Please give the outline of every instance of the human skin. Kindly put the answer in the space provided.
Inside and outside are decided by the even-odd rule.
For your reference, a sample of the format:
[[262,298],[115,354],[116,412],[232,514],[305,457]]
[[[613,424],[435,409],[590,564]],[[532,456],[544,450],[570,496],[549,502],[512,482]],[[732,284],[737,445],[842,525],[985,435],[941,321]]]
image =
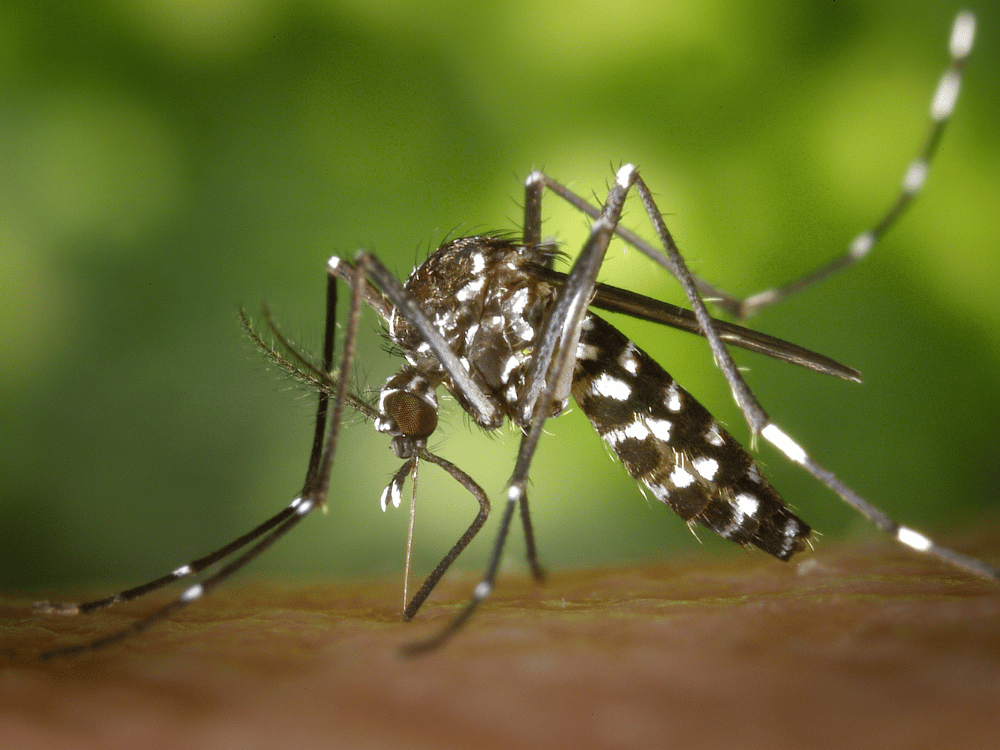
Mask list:
[[[4,606],[3,649],[6,665],[0,668],[0,748],[302,747],[744,747],[988,747],[995,739],[995,710],[1000,704],[1000,588],[881,541],[822,550],[788,566],[749,552],[718,559],[696,556],[664,564],[554,572],[542,587],[522,573],[503,573],[494,595],[462,632],[441,650],[418,658],[403,658],[398,647],[433,632],[459,609],[475,580],[448,576],[411,625],[399,621],[399,581],[355,581],[289,586],[247,584],[225,587],[154,628],[99,651],[41,663],[34,658],[44,649],[86,641],[128,624],[153,605],[135,603],[84,618],[33,614],[25,603]],[[1000,546],[999,531],[959,546],[990,558]]]

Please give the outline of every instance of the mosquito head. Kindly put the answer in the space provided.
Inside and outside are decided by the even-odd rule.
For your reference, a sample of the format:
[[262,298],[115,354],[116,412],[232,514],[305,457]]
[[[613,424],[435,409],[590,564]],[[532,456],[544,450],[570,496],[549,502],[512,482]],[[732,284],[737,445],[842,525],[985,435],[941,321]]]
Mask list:
[[[438,424],[438,404],[433,384],[410,366],[406,366],[384,384],[380,391],[379,408],[381,415],[376,421],[375,425],[378,430],[403,439],[406,444],[412,441],[423,441],[433,433]],[[401,459],[409,456],[410,450],[401,445],[397,447],[394,439],[393,450]],[[397,448],[409,454],[399,455]]]

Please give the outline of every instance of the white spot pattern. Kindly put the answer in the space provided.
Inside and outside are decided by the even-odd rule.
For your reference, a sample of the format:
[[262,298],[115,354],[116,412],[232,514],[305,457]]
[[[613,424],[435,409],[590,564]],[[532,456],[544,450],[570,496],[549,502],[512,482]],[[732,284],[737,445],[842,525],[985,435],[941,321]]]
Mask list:
[[667,391],[666,401],[665,402],[668,409],[673,412],[677,412],[681,410],[682,406],[681,401],[679,387],[676,382],[671,382],[671,383]]
[[634,343],[630,341],[628,345],[619,356],[618,361],[619,365],[628,372],[633,375],[638,374],[639,365],[639,361],[636,354],[637,348]]
[[702,456],[693,460],[692,465],[696,472],[705,479],[711,481],[718,471],[719,467],[718,461],[712,458]]
[[482,290],[485,283],[485,277],[481,276],[475,279],[474,279],[461,288],[456,294],[456,299],[464,302],[470,300]]
[[671,430],[673,426],[671,421],[653,418],[647,418],[645,421],[648,428],[656,438],[663,442],[669,442],[670,438]]
[[904,526],[900,526],[896,534],[898,541],[916,550],[924,552],[928,551],[933,545],[930,539],[914,530]]
[[953,110],[959,93],[961,78],[955,71],[948,71],[941,79],[932,101],[931,110],[931,117],[936,121],[940,121],[949,117]]
[[748,493],[741,493],[735,497],[735,506],[738,512],[744,516],[751,517],[759,510],[759,499]]
[[631,394],[632,390],[630,385],[622,380],[611,376],[606,373],[603,373],[591,381],[590,388],[592,393],[609,398],[621,401],[627,400]]
[[644,424],[641,418],[638,418],[622,431],[625,437],[641,440],[643,440],[650,436],[650,431],[646,424]]
[[958,14],[954,23],[949,44],[949,51],[953,58],[962,59],[968,56],[971,51],[975,35],[976,19],[973,13],[965,11]]
[[868,254],[875,243],[875,236],[870,232],[864,232],[856,237],[850,244],[850,255],[855,259],[860,259],[864,257]]
[[511,297],[509,303],[509,308],[514,314],[521,315],[527,305],[529,297],[529,289],[525,287],[516,291]]
[[522,362],[516,354],[512,354],[505,365],[501,377],[501,382],[505,383],[509,382],[512,374]]
[[467,328],[465,336],[465,342],[467,347],[471,347],[479,330],[480,327],[478,323],[473,323]]
[[761,431],[761,435],[781,451],[791,460],[796,463],[804,464],[808,457],[804,449],[778,427],[774,423],[770,423]]
[[717,423],[713,421],[711,425],[705,434],[705,438],[708,443],[717,447],[723,446],[725,442]]
[[911,195],[917,193],[922,187],[926,179],[928,172],[928,164],[922,159],[917,159],[910,164],[905,173],[902,184],[902,188],[904,192]]
[[634,165],[630,164],[624,164],[618,171],[616,177],[616,181],[619,186],[623,188],[629,187],[633,179],[633,175],[635,171]]
[[669,480],[676,488],[684,488],[692,484],[695,480],[694,476],[680,466],[676,466],[671,473]]

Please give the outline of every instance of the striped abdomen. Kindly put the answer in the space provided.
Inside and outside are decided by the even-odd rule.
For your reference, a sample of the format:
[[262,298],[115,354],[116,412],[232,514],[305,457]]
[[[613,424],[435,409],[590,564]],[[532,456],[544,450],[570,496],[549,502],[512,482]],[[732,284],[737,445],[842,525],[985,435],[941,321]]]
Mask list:
[[755,546],[785,561],[804,547],[812,529],[787,508],[780,496],[760,473],[753,459],[733,437],[723,430],[707,410],[675,382],[665,370],[614,327],[594,314],[588,314],[582,329],[571,393],[602,438],[612,447],[631,475],[686,521],[699,523],[733,542]]

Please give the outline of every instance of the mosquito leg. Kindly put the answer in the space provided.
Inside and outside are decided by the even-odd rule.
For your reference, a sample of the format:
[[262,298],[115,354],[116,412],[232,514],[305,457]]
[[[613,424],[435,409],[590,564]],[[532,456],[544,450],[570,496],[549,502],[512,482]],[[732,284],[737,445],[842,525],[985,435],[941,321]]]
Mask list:
[[[321,421],[325,422],[326,411],[318,412],[317,416],[312,455],[303,493],[303,497],[310,497],[318,507],[325,504],[345,406],[351,399],[347,375],[350,371],[355,357],[357,336],[365,290],[365,275],[362,269],[355,267],[352,277],[351,290],[351,303],[345,332],[340,371],[341,375],[337,380],[337,387],[324,446],[317,450],[317,442],[322,446],[324,442]],[[332,341],[336,325],[336,273],[328,276],[328,295],[326,332],[324,339],[324,367],[328,373],[332,367],[333,353]],[[335,256],[328,261],[328,268],[332,270],[340,259]]]
[[[302,496],[310,492],[317,480],[317,476],[322,460],[323,446],[329,407],[329,395],[325,389],[320,389],[318,396],[317,410],[314,427],[314,433],[307,472],[302,491]],[[322,367],[323,372],[328,374],[332,368],[334,352],[334,336],[336,328],[337,285],[335,277],[327,276],[326,310]],[[347,399],[345,388],[339,388],[337,394],[339,399]],[[343,374],[347,372],[342,369],[340,383],[346,385],[347,379]],[[339,410],[335,419],[341,418]],[[342,408],[343,402],[336,404]]]
[[1000,568],[938,544],[923,534],[897,522],[856,493],[833,474],[818,464],[773,423],[765,429],[765,437],[790,458],[803,465],[806,470],[825,484],[847,503],[872,521],[881,529],[905,546],[924,553],[978,576],[1000,581]]
[[436,464],[446,471],[468,491],[475,497],[479,504],[480,510],[476,517],[466,531],[434,569],[424,582],[404,611],[403,619],[407,621],[413,618],[428,596],[454,561],[475,537],[488,518],[490,510],[490,503],[486,494],[478,484],[471,477],[449,461],[429,452],[420,448],[419,457]]
[[528,504],[526,493],[522,498],[520,504],[520,513],[525,536],[526,550],[526,555],[532,574],[536,581],[541,582],[545,579],[545,572],[538,559],[537,549]]
[[[48,614],[86,614],[122,602],[130,601],[200,572],[235,553],[289,519],[296,514],[299,501],[298,497],[292,504],[254,529],[219,549],[178,568],[164,576],[105,598],[83,603],[67,603],[35,602],[34,607],[36,612]],[[318,464],[328,407],[328,396],[324,390],[320,389],[313,443],[305,484],[309,484]],[[323,368],[329,372],[333,354],[333,334],[335,327],[336,287],[330,283],[327,296],[327,322],[324,343]],[[254,339],[263,346],[262,342],[253,330],[247,318],[241,314],[241,320]]]
[[35,612],[42,614],[64,614],[68,615],[87,614],[123,602],[128,602],[200,572],[210,566],[228,557],[284,522],[295,513],[295,507],[289,506],[251,531],[217,550],[180,567],[164,576],[105,598],[82,603],[51,602],[45,601],[35,602],[33,606]]
[[[536,181],[543,183],[545,187],[582,212],[596,220],[601,215],[601,209],[595,206],[560,183],[541,173],[532,173]],[[638,250],[655,262],[664,264],[662,251],[644,240],[637,234],[626,227],[619,225],[615,227],[614,233],[630,246]],[[699,290],[704,293],[715,289],[708,283],[694,277]],[[672,275],[676,275],[672,267],[666,266]],[[670,261],[668,257],[665,262],[669,265]]]
[[532,361],[527,377],[529,385],[521,407],[520,422],[527,424],[538,418],[537,403],[544,386],[552,397],[545,410],[568,396],[581,324],[591,299],[599,270],[605,256],[613,233],[619,222],[625,198],[637,175],[633,165],[625,165],[619,171],[604,207],[592,226],[590,234],[579,256],[571,269],[557,302],[550,314],[549,322],[533,352]]
[[717,304],[738,318],[743,319],[820,281],[840,270],[851,266],[865,258],[879,239],[896,224],[925,184],[931,162],[947,122],[954,111],[966,62],[973,46],[976,20],[972,13],[966,11],[958,14],[954,22],[949,40],[950,63],[940,80],[931,101],[929,126],[922,145],[917,155],[905,169],[898,196],[885,214],[869,229],[856,236],[844,254],[805,276],[782,287],[765,290],[742,300],[715,290],[703,290]]
[[178,610],[199,599],[261,554],[296,525],[306,515],[315,507],[308,499],[297,499],[287,510],[292,510],[281,523],[240,556],[201,582],[190,586],[181,593],[179,597],[155,612],[114,633],[85,644],[50,650],[40,655],[41,660],[78,654],[85,651],[98,649],[121,640],[129,636],[143,631]]
[[975,574],[1000,581],[1000,569],[937,544],[922,534],[897,523],[808,456],[805,450],[772,421],[750,390],[720,338],[715,325],[697,291],[694,281],[667,228],[649,190],[641,179],[636,179],[636,188],[667,254],[660,263],[665,268],[673,267],[712,350],[717,365],[727,379],[733,394],[754,436],[760,435],[773,445],[790,460],[801,465],[812,475],[834,492],[845,502],[903,544]]
[[[193,575],[230,556],[252,543],[251,547],[210,576],[184,590],[178,598],[150,615],[115,633],[87,644],[48,651],[42,655],[43,659],[74,654],[82,651],[99,648],[141,631],[202,596],[249,563],[295,526],[304,517],[324,501],[329,472],[327,457],[323,455],[323,445],[329,406],[329,395],[321,388],[317,408],[313,444],[302,493],[283,510],[256,528],[216,551],[179,568],[166,576],[107,598],[78,605],[41,603],[35,605],[37,611],[72,614],[91,612],[118,602],[131,600],[186,577]],[[336,308],[337,296],[335,279],[331,276],[328,283],[326,327],[322,368],[326,373],[331,370],[333,357],[333,336],[336,329]],[[338,395],[330,428],[334,442],[346,395],[346,379],[340,377]],[[357,304],[359,296],[356,291],[353,302]]]
[[537,245],[541,243],[541,211],[542,197],[545,186],[545,176],[540,172],[532,170],[525,182],[525,193],[523,235],[523,242],[527,245]]

